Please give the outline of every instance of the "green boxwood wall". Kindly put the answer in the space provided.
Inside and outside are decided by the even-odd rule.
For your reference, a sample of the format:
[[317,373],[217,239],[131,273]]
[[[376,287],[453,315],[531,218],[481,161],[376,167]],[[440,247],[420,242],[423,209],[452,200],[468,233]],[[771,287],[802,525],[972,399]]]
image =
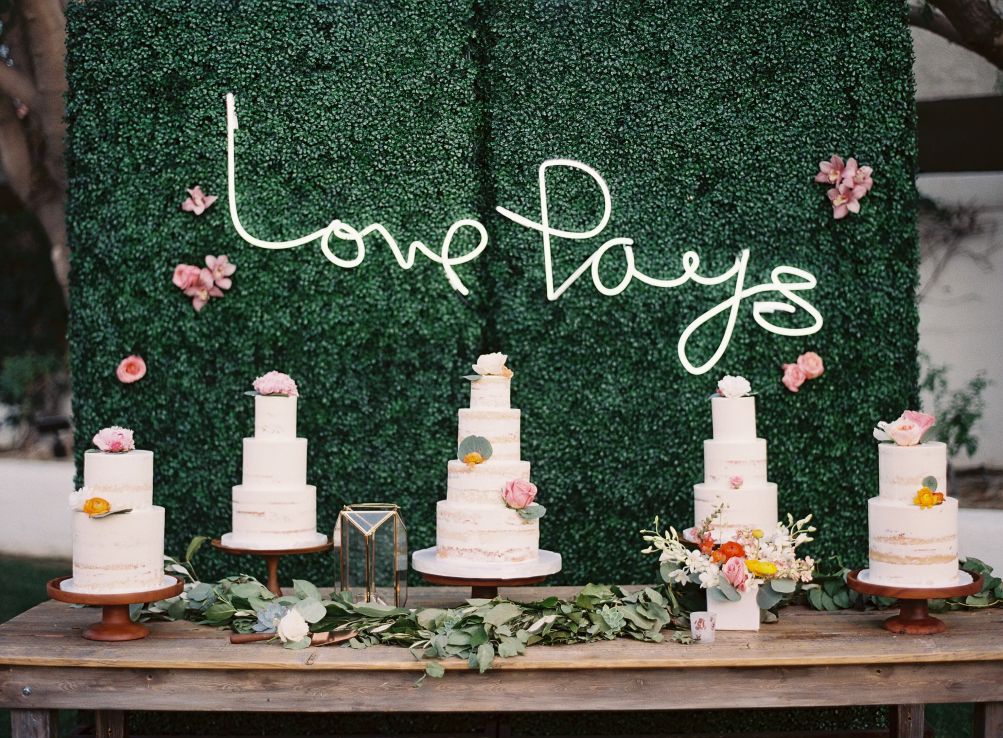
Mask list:
[[[823,530],[815,552],[865,558],[865,501],[877,484],[872,422],[894,416],[915,397],[914,113],[910,42],[902,3],[781,0],[767,3],[450,1],[164,2],[134,5],[101,0],[71,5],[69,61],[72,278],[71,337],[79,457],[97,428],[115,423],[134,427],[139,445],[156,451],[156,499],[168,508],[168,548],[178,552],[191,534],[228,531],[230,488],[240,477],[241,439],[252,430],[252,403],[241,395],[255,376],[274,368],[290,372],[301,385],[300,430],[310,441],[310,480],[319,488],[319,523],[327,529],[346,501],[395,500],[404,506],[414,549],[434,543],[434,503],[445,495],[445,462],[454,452],[456,408],[466,404],[465,370],[480,350],[505,349],[516,372],[513,403],[523,409],[523,447],[549,512],[542,524],[544,544],[566,556],[562,582],[650,580],[635,534],[656,514],[684,526],[692,517],[692,486],[702,475],[701,441],[711,434],[707,396],[722,372],[745,374],[758,390],[760,434],[769,441],[771,478],[779,484],[782,510],[817,513]],[[712,374],[694,378],[676,360],[676,341],[685,324],[726,296],[727,290],[693,286],[661,291],[635,282],[618,298],[599,297],[587,275],[556,302],[546,301],[540,239],[492,213],[496,204],[538,215],[537,166],[555,155],[579,159],[600,170],[613,189],[614,215],[603,237],[632,236],[640,269],[665,277],[679,274],[681,253],[696,249],[711,274],[724,270],[742,247],[752,248],[748,283],[763,281],[778,263],[809,269],[820,279],[809,298],[826,317],[822,332],[804,339],[768,335],[754,324],[747,300],[728,352]],[[405,273],[375,238],[362,267],[346,272],[325,261],[316,245],[280,252],[256,249],[236,237],[222,200],[199,218],[177,209],[188,185],[225,195],[225,91],[238,92],[238,182],[243,220],[252,233],[275,239],[297,237],[338,217],[359,227],[378,219],[403,241],[437,242],[454,219],[478,216],[492,237],[483,257],[457,269],[472,293],[461,298],[427,259]],[[811,182],[818,161],[834,153],[854,155],[875,167],[875,185],[858,216],[834,222],[822,186]],[[198,263],[208,254],[227,254],[238,266],[232,291],[197,314],[169,280],[177,262]],[[563,224],[588,225],[595,215],[595,198],[567,178],[554,184],[554,215]],[[810,349],[824,356],[829,371],[794,396],[781,386],[779,365]],[[117,383],[113,367],[130,352],[145,356],[150,374],[131,387]],[[555,246],[557,275],[565,275],[602,241]],[[290,565],[286,573],[329,578],[330,563],[316,557]],[[692,342],[694,357],[707,357],[717,344],[720,325]],[[207,556],[206,576],[251,566]],[[608,282],[618,281],[622,261],[613,253],[602,268]]]

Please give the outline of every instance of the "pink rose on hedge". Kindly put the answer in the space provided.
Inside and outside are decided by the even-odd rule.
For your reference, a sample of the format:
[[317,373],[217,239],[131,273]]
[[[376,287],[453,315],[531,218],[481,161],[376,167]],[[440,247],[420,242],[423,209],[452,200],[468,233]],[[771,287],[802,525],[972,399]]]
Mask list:
[[737,590],[741,592],[745,591],[748,578],[748,571],[745,561],[742,557],[735,556],[727,560],[720,570],[727,581]]
[[133,431],[128,429],[117,426],[112,426],[101,430],[94,436],[93,441],[94,445],[103,452],[116,453],[121,453],[130,451],[134,449]]
[[254,380],[253,387],[256,392],[261,395],[283,395],[291,397],[298,397],[298,391],[296,383],[289,375],[275,371],[272,371]]
[[824,371],[824,365],[821,357],[816,352],[806,352],[799,356],[797,360],[798,367],[804,372],[806,379],[815,379],[822,375]]
[[784,372],[782,382],[786,388],[792,392],[798,392],[800,387],[806,380],[805,372],[796,364],[786,364],[782,365]]
[[532,483],[521,479],[517,479],[509,482],[505,485],[503,493],[503,498],[506,504],[511,508],[518,510],[526,508],[533,503],[537,494],[537,487]]
[[185,264],[178,264],[175,268],[172,280],[173,284],[182,290],[186,290],[198,284],[201,270],[197,266]]
[[145,362],[142,357],[135,355],[130,355],[122,360],[116,368],[116,376],[119,381],[126,384],[133,383],[141,379],[145,376],[147,370]]
[[206,267],[210,270],[215,286],[223,290],[228,290],[232,285],[231,275],[236,271],[236,265],[230,263],[226,255],[215,256],[207,255],[205,258]]

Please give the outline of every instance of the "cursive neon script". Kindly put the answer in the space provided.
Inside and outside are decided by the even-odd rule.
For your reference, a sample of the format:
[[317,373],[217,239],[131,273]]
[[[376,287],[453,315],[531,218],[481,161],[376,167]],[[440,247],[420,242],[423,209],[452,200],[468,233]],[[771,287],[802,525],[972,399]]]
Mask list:
[[[663,278],[646,275],[636,267],[632,238],[616,237],[606,240],[559,285],[555,286],[552,247],[552,239],[585,240],[597,237],[606,229],[612,214],[612,199],[608,185],[597,171],[584,163],[570,159],[549,159],[539,166],[540,217],[538,221],[500,206],[497,213],[517,224],[540,233],[542,237],[547,296],[550,301],[556,301],[589,269],[594,286],[604,296],[614,296],[623,292],[634,279],[654,287],[675,288],[690,282],[702,285],[716,285],[735,281],[731,296],[693,320],[681,333],[677,346],[678,359],[689,373],[699,375],[710,371],[726,352],[736,325],[741,304],[746,299],[760,294],[777,293],[781,300],[755,300],[751,314],[758,325],[769,332],[785,336],[804,336],[818,332],[823,324],[822,316],[814,306],[798,293],[814,289],[818,281],[810,272],[791,266],[776,266],[766,283],[745,287],[750,249],[742,249],[731,268],[718,275],[700,275],[700,256],[694,251],[686,251],[681,258],[682,273],[677,277]],[[366,236],[377,234],[385,241],[402,269],[411,270],[419,252],[430,261],[440,264],[450,285],[464,296],[470,293],[453,267],[475,260],[488,245],[487,230],[478,220],[458,219],[447,230],[437,251],[418,241],[412,241],[405,253],[385,225],[373,223],[359,230],[339,219],[332,220],[327,226],[299,238],[283,241],[268,241],[251,235],[241,223],[236,205],[235,134],[238,128],[234,94],[226,95],[229,213],[235,229],[242,239],[255,246],[268,249],[288,249],[318,241],[324,257],[341,268],[350,269],[360,266],[366,255]],[[553,226],[550,222],[547,182],[548,169],[561,167],[579,171],[592,179],[603,199],[603,214],[595,226],[587,230],[567,230]],[[727,313],[725,329],[712,356],[699,366],[691,362],[687,350],[689,339],[701,328],[721,313]],[[608,287],[600,278],[600,262],[612,249],[621,249],[626,265],[624,275],[617,284]],[[808,326],[790,328],[773,324],[763,316],[776,312],[795,314],[800,308],[813,320]],[[461,229],[471,229],[477,234],[477,245],[469,251],[456,255],[451,253],[454,240]],[[331,249],[331,238],[354,244],[354,254],[344,259]]]

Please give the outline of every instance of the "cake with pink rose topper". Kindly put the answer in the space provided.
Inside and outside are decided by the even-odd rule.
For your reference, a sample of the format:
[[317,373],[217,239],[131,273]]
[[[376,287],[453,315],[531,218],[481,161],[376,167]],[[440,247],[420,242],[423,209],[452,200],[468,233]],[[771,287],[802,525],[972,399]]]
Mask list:
[[299,549],[325,544],[328,538],[316,529],[316,487],[307,483],[307,439],[296,436],[298,388],[294,380],[286,374],[272,371],[256,379],[250,392],[255,401],[255,435],[243,439],[243,468],[242,483],[232,488],[232,531],[222,535],[221,544],[226,548],[274,551]]
[[436,547],[415,552],[412,560],[415,569],[422,573],[462,579],[488,578],[501,580],[534,577],[555,573],[561,569],[561,555],[539,549],[539,521],[546,510],[536,502],[537,488],[530,480],[530,462],[521,460],[521,411],[510,406],[512,372],[506,367],[507,356],[500,353],[481,355],[473,368],[475,373],[466,377],[470,382],[470,407],[458,410],[457,457],[448,462],[446,499],[437,502]]
[[84,486],[70,495],[69,504],[72,511],[72,578],[61,583],[61,589],[69,592],[104,595],[147,592],[159,589],[173,582],[164,572],[164,547],[165,509],[153,504],[153,451],[135,449],[133,430],[118,426],[101,429],[92,439],[96,448],[84,452]]
[[767,445],[765,439],[757,438],[755,401],[749,381],[739,376],[724,376],[710,399],[713,437],[704,441],[704,482],[694,485],[695,528],[712,519],[715,540],[726,540],[742,529],[772,530],[778,521],[778,494],[776,484],[767,480]]
[[923,442],[923,437],[936,422],[932,416],[917,411],[905,411],[896,421],[878,423],[873,435],[879,442],[879,495],[868,500],[869,568],[862,578],[870,583],[897,587],[934,588],[959,585],[958,538],[958,501],[947,496],[947,448],[943,442]]

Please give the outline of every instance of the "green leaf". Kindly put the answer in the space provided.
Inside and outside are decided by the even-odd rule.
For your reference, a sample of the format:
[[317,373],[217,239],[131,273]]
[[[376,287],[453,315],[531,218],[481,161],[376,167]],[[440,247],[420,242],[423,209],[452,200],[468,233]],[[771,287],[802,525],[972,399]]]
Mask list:
[[320,601],[322,597],[317,587],[308,581],[302,580],[293,580],[293,585],[294,593],[301,599],[308,599],[312,598]]
[[481,380],[482,376],[478,374],[471,375],[464,375],[463,378],[471,382],[475,382]]
[[542,518],[546,512],[546,508],[539,504],[535,503],[523,508],[517,510],[518,515],[525,520],[532,520]]
[[488,439],[481,436],[468,436],[461,440],[458,446],[458,459],[462,461],[469,453],[479,453],[485,461],[491,458],[493,451],[492,445]]
[[317,623],[327,615],[327,611],[320,601],[312,598],[305,599],[298,603],[294,608],[304,619],[308,623]]
[[514,603],[508,602],[503,602],[494,606],[483,615],[483,619],[485,623],[495,626],[499,626],[522,614],[522,608]]
[[579,596],[594,597],[600,600],[607,600],[612,598],[613,594],[610,588],[604,585],[598,585],[590,583],[585,586],[579,593]]
[[484,673],[491,668],[495,654],[494,649],[491,643],[484,643],[477,648],[476,654],[477,662],[480,673]]
[[729,601],[736,602],[741,599],[741,594],[724,577],[720,577],[718,584],[715,589],[720,592],[723,597]]
[[311,644],[311,640],[310,636],[305,636],[304,638],[298,641],[290,641],[283,644],[284,649],[297,650],[305,648]]
[[922,481],[922,486],[926,487],[932,490],[932,491],[936,491],[938,485],[937,478],[931,475],[925,477]]
[[212,594],[213,589],[211,585],[207,583],[200,582],[191,588],[188,592],[188,597],[191,601],[198,602],[202,602],[208,599]]
[[425,665],[425,672],[427,676],[434,678],[441,678],[444,676],[445,670],[442,664],[438,662],[432,661]]
[[177,599],[170,603],[169,607],[167,609],[167,615],[173,620],[178,620],[184,617],[186,609],[186,602],[178,597]]
[[262,590],[267,592],[267,589],[256,583],[246,582],[233,585],[230,589],[230,595],[247,600],[254,597],[261,597]]
[[191,562],[202,546],[210,538],[207,536],[194,536],[191,540],[186,549],[184,560],[186,562]]
[[445,610],[434,608],[429,608],[417,611],[415,616],[416,620],[421,627],[427,629],[432,630],[436,628],[438,618],[445,614]]
[[782,579],[773,579],[769,581],[770,588],[779,593],[784,594],[789,594],[794,592],[798,583],[792,579]]
[[516,656],[519,654],[521,645],[520,641],[515,638],[505,637],[502,638],[498,648],[498,656],[507,658]]
[[207,609],[205,613],[205,618],[213,623],[222,623],[227,621],[232,617],[235,612],[235,608],[225,603],[216,603]]
[[763,610],[768,610],[772,608],[780,602],[782,598],[782,594],[769,587],[764,586],[759,588],[757,595],[757,605]]

